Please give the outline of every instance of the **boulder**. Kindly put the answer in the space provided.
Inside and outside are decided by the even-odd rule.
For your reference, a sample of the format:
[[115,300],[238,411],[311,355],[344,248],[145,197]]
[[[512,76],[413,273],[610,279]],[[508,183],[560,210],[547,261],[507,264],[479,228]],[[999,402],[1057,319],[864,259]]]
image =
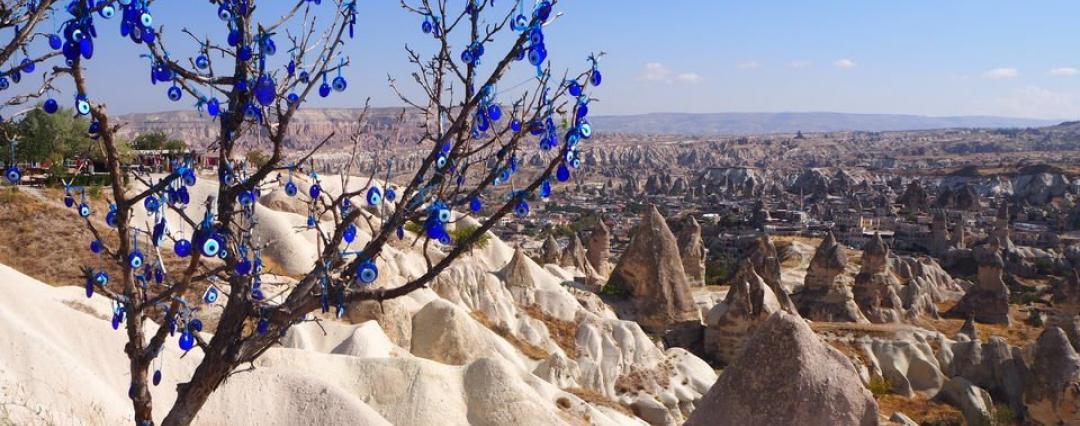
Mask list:
[[802,316],[813,321],[838,322],[867,322],[854,301],[849,279],[844,275],[847,264],[846,250],[836,240],[832,232],[829,232],[818,247],[810,263],[805,280],[805,285],[801,291],[793,295],[792,299]]
[[994,407],[990,394],[985,390],[975,385],[963,377],[955,377],[946,382],[937,398],[960,409],[968,425],[991,425],[991,412]]
[[855,278],[853,289],[854,300],[863,314],[870,322],[879,323],[897,322],[903,318],[903,303],[899,296],[900,289],[900,283],[892,273],[888,262],[889,250],[878,233],[868,241],[863,248],[862,266],[860,272]]
[[1052,327],[1044,330],[1034,345],[1032,364],[1024,386],[1023,401],[1030,419],[1045,425],[1072,424],[1080,424],[1080,357],[1070,344],[1065,332],[1059,328]]
[[864,387],[855,368],[848,358],[822,341],[802,319],[779,311],[763,323],[734,362],[729,366],[697,406],[687,422],[687,426],[718,425],[878,425],[878,407],[870,391]]
[[687,282],[676,240],[655,206],[650,206],[637,227],[628,246],[610,276],[608,285],[623,289],[631,295],[637,312],[637,321],[647,330],[662,334],[675,324],[691,321],[701,322],[700,313],[696,307]]
[[691,286],[703,286],[705,283],[705,273],[706,253],[701,234],[701,227],[691,214],[683,224],[677,236],[679,249],[685,273],[688,281]]

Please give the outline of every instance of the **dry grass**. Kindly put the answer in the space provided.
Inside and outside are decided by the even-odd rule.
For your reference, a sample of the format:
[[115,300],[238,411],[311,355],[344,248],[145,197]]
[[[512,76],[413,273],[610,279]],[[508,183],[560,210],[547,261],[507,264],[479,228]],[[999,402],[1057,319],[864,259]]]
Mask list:
[[577,359],[576,338],[578,327],[577,323],[569,321],[564,321],[553,317],[547,314],[537,305],[519,306],[524,313],[544,323],[548,329],[551,337],[555,342],[565,353],[568,358],[573,359]]
[[879,412],[888,418],[898,411],[903,413],[919,424],[928,425],[965,425],[964,418],[959,410],[951,406],[920,397],[908,398],[893,394],[884,394],[876,397],[879,407]]
[[[1032,344],[1043,330],[1038,327],[1033,327],[1027,323],[1028,313],[1017,305],[1010,305],[1009,317],[1011,321],[1009,325],[999,324],[987,324],[975,323],[977,334],[980,340],[984,341],[992,336],[998,336],[1004,338],[1010,345],[1023,347]],[[924,318],[919,321],[918,325],[938,331],[949,337],[955,336],[965,322],[964,320],[947,318],[936,319]],[[943,313],[951,307],[952,303],[938,305],[939,312]]]
[[581,388],[571,388],[565,390],[590,404],[597,406],[602,406],[613,409],[630,416],[636,416],[631,409],[592,390]]
[[522,340],[512,334],[505,326],[495,323],[491,320],[483,313],[479,311],[472,311],[471,314],[474,319],[506,340],[521,351],[525,355],[530,358],[536,360],[546,360],[550,355],[546,350]]

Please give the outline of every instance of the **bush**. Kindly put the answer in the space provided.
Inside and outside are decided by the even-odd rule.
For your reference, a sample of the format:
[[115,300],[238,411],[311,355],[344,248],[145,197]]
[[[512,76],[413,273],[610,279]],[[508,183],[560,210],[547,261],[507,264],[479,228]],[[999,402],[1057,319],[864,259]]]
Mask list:
[[867,385],[867,387],[872,393],[875,397],[879,397],[883,395],[890,393],[892,386],[890,382],[886,379],[882,377],[873,377]]
[[[478,227],[474,226],[469,226],[459,225],[449,232],[452,239],[455,243],[472,237],[473,234],[477,232]],[[485,232],[478,236],[471,248],[475,248],[484,249],[487,245],[490,239],[490,233]]]
[[992,414],[992,426],[1006,426],[1019,424],[1015,414],[1008,405],[996,405]]

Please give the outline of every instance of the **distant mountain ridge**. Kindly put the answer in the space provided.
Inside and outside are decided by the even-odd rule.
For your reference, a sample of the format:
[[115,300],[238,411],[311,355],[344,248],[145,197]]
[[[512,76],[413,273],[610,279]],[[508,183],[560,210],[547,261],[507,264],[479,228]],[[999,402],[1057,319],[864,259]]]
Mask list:
[[712,136],[721,135],[738,135],[772,133],[854,131],[890,131],[923,130],[954,128],[1020,128],[1052,126],[1060,121],[994,116],[961,116],[939,117],[899,114],[869,114],[822,112],[781,112],[777,113],[656,113],[616,116],[594,116],[589,118],[598,131],[640,134],[674,134]]

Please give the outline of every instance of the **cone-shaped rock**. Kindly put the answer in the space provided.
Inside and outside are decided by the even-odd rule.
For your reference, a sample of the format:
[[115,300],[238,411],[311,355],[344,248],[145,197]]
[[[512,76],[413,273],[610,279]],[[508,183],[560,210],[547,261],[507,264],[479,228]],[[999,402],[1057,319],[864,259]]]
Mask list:
[[725,369],[719,379],[697,405],[686,424],[690,426],[729,425],[878,425],[878,407],[871,393],[863,385],[851,361],[845,356],[820,340],[802,319],[780,312],[773,315],[759,327],[735,361]]
[[860,272],[855,278],[853,289],[853,295],[856,303],[865,317],[871,322],[877,323],[896,322],[902,318],[903,310],[902,300],[899,296],[900,289],[900,283],[890,270],[888,258],[890,251],[878,233],[863,246],[862,268]]
[[632,296],[638,315],[638,321],[644,329],[658,333],[666,332],[671,326],[688,321],[700,321],[700,314],[692,298],[682,265],[675,238],[655,206],[650,206],[635,231],[630,243],[611,274],[608,284],[625,290]]
[[1073,425],[1080,424],[1080,357],[1071,345],[1065,332],[1057,327],[1050,327],[1043,332],[1035,343],[1032,365],[1024,386],[1023,401],[1030,419],[1039,424],[1050,425]]
[[788,293],[782,285],[781,267],[777,250],[767,235],[763,233],[749,248],[741,261],[747,261],[751,263],[757,273],[772,290],[783,309],[788,312],[794,314],[798,312]]
[[562,250],[558,243],[552,235],[549,235],[542,246],[541,263],[546,264],[558,264],[562,255]]
[[688,216],[688,218],[680,230],[677,238],[683,265],[689,284],[693,286],[701,286],[705,284],[705,272],[706,250],[703,243],[701,233],[701,227],[693,216]]
[[805,280],[805,286],[801,291],[793,295],[793,300],[802,316],[813,321],[844,322],[867,322],[855,303],[849,280],[844,274],[847,263],[846,251],[836,240],[832,232],[829,232],[818,247],[810,263]]
[[534,289],[536,285],[529,263],[529,260],[520,247],[517,247],[510,261],[498,273],[499,277],[506,283],[507,287],[513,288],[518,287],[528,289]]
[[724,302],[716,305],[709,312],[706,320],[705,341],[705,353],[719,362],[730,363],[735,359],[754,330],[772,314],[783,309],[772,290],[756,272],[750,262],[741,262]]
[[607,227],[602,218],[598,218],[588,238],[586,257],[593,268],[598,274],[606,276],[610,271],[610,232]]
[[1001,256],[997,238],[993,235],[988,238],[987,243],[976,247],[973,251],[974,258],[978,265],[976,282],[953,308],[946,312],[945,316],[953,318],[965,318],[972,317],[976,322],[984,323],[1009,324],[1008,312],[1010,292],[1003,279],[1004,262]]
[[576,233],[575,233],[562,253],[559,264],[564,267],[574,267],[585,273],[587,260],[586,259],[584,245]]

